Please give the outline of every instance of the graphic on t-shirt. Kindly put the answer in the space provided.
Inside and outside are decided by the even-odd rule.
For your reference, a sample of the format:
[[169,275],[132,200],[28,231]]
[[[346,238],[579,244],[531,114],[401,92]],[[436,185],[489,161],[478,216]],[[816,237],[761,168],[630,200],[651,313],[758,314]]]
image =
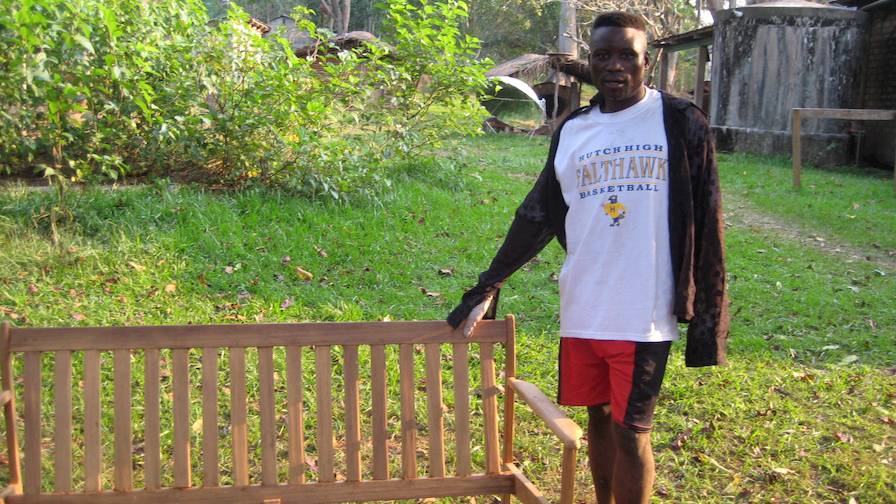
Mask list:
[[627,209],[625,205],[618,202],[618,197],[615,195],[611,195],[608,201],[602,205],[605,214],[609,216],[612,220],[610,227],[615,227],[619,226],[621,220],[625,218]]

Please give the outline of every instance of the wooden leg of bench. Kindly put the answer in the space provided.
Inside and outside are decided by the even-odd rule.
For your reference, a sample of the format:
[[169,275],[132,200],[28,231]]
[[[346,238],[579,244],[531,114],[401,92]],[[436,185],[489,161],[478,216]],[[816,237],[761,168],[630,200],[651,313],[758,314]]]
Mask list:
[[527,478],[515,464],[509,463],[504,465],[504,470],[510,472],[514,477],[514,494],[519,500],[525,504],[547,504],[548,502],[539,489]]

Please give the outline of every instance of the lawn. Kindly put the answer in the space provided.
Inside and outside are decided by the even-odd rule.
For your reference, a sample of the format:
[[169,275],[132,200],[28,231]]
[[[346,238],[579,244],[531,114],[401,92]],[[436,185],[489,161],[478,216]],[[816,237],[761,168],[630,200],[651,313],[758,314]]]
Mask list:
[[[158,182],[146,186],[70,192],[73,221],[60,228],[61,246],[51,246],[47,212],[53,195],[16,186],[0,189],[0,311],[21,326],[384,320],[443,318],[488,263],[501,241],[516,207],[542,166],[547,147],[545,139],[493,136],[465,141],[463,152],[401,168],[378,200],[343,204],[309,201],[271,190],[213,191]],[[657,501],[686,502],[896,502],[896,272],[886,258],[896,247],[896,200],[882,175],[806,169],[802,191],[788,189],[788,162],[736,155],[721,157],[723,191],[738,206],[726,229],[732,321],[729,367],[690,369],[683,367],[682,344],[676,344],[656,415]],[[554,242],[504,286],[499,313],[517,314],[519,375],[552,394],[556,386],[557,275],[564,255]],[[539,423],[520,406],[517,455],[526,472],[552,496],[559,490],[558,446]],[[870,253],[861,260],[793,237],[806,235]],[[585,455],[579,460],[578,495],[583,502],[593,502]],[[771,221],[790,227],[792,233],[753,223]],[[44,394],[45,416],[51,418],[52,390]],[[140,355],[135,355],[135,380],[140,380]],[[584,411],[569,411],[584,426]],[[52,433],[47,429],[47,454],[52,453]],[[46,377],[53,373],[49,357],[44,362]],[[47,465],[46,489],[53,483]],[[310,281],[295,268],[312,273]],[[425,406],[417,405],[425,424]],[[257,426],[249,435],[257,443]]]

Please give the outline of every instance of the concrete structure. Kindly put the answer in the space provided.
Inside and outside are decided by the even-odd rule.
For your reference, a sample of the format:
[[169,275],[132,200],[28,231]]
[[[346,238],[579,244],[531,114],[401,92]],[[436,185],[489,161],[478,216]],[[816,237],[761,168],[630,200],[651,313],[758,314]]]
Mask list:
[[[858,10],[799,1],[760,4],[717,12],[714,34],[710,115],[719,149],[771,154],[789,154],[791,145],[790,130],[791,109],[799,107],[820,108],[861,108],[861,72],[868,28],[868,14]],[[851,162],[849,121],[812,119],[803,123],[803,140],[807,160],[821,164]]]

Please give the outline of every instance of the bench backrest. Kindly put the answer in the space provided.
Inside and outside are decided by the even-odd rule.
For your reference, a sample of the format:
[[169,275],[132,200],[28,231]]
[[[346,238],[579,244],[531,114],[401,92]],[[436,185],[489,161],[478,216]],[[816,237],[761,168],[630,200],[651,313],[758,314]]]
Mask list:
[[[79,328],[13,328],[4,323],[0,356],[6,425],[18,425],[25,435],[21,474],[17,429],[7,429],[10,469],[7,502],[27,502],[45,494],[70,494],[68,502],[143,501],[136,493],[150,501],[167,492],[191,496],[196,502],[256,500],[263,503],[294,499],[298,488],[306,492],[300,502],[325,502],[501,493],[511,488],[500,473],[495,344],[504,344],[505,376],[514,376],[514,320],[484,321],[469,340],[442,321]],[[505,415],[507,434],[512,434],[512,408]],[[422,377],[425,409],[416,397]],[[418,463],[418,449],[425,445],[426,464]],[[24,403],[22,419],[16,417],[16,399]],[[418,417],[425,418],[425,435],[419,435]],[[319,485],[339,480],[349,485]],[[446,422],[453,426],[446,443]],[[21,371],[21,380],[14,380],[13,370]],[[479,394],[469,394],[478,381]]]

